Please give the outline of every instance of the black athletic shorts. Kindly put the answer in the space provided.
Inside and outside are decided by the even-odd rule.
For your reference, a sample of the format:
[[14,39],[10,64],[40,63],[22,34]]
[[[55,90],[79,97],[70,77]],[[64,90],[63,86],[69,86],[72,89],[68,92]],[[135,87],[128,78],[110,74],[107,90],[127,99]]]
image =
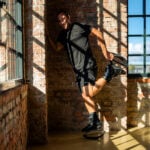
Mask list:
[[95,83],[97,75],[97,66],[95,66],[95,67],[87,69],[81,72],[80,70],[80,72],[76,72],[76,81],[78,85],[80,91],[82,94],[82,87],[88,85],[89,83],[93,85],[95,85]]

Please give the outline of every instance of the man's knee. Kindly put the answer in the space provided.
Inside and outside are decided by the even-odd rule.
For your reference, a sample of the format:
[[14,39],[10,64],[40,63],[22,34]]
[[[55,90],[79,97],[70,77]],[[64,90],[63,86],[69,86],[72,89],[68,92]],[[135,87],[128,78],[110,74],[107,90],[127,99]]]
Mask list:
[[82,93],[82,97],[85,99],[92,98],[94,96],[92,92],[91,93],[83,92]]
[[82,88],[82,96],[83,98],[86,97],[84,98],[88,97],[92,98],[94,95],[93,86],[89,84],[90,85],[84,86]]

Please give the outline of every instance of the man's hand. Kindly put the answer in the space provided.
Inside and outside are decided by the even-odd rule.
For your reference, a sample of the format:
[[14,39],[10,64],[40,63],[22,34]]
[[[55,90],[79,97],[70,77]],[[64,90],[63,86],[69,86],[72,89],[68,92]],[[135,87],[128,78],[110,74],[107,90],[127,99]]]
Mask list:
[[53,49],[53,50],[58,51],[62,50],[64,47],[61,43],[57,42],[56,44],[49,36],[49,42],[51,46]]
[[48,30],[47,29],[46,27],[46,32],[48,39],[49,42],[53,50],[58,51],[62,50],[64,47],[60,42],[56,42],[56,44],[52,39],[50,35]]
[[108,60],[112,61],[114,59],[114,55],[110,52],[107,52],[107,56],[105,58]]

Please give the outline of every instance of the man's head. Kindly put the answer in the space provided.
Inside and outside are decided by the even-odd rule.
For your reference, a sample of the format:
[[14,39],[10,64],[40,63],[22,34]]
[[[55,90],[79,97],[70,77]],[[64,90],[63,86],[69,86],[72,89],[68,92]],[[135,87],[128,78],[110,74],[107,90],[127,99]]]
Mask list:
[[68,28],[70,23],[71,23],[70,18],[70,16],[67,11],[64,11],[63,10],[59,11],[59,13],[57,15],[58,22],[60,26],[64,29],[67,29]]

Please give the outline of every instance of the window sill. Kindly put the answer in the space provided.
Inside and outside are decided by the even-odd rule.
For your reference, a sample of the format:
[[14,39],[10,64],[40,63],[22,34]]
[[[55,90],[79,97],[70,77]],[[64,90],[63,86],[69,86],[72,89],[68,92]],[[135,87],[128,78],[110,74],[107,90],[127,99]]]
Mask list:
[[20,85],[23,84],[23,79],[15,79],[17,80],[12,80],[0,83],[0,93],[7,91]]

